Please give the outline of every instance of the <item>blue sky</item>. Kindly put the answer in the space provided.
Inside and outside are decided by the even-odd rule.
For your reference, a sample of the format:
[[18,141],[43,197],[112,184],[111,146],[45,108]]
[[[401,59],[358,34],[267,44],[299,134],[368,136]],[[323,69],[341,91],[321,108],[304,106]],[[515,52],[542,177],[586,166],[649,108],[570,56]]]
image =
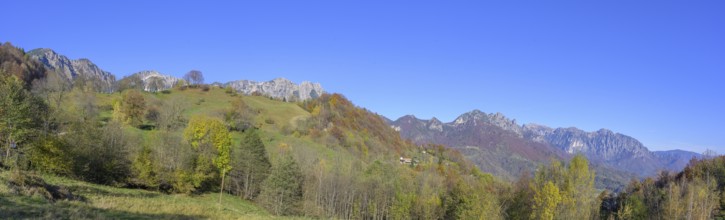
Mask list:
[[320,82],[326,90],[343,94],[358,105],[394,119],[406,114],[451,121],[460,114],[475,109],[487,112],[500,112],[523,123],[536,123],[556,127],[574,126],[590,131],[607,128],[636,138],[654,150],[678,148],[700,152],[707,148],[725,152],[725,1],[498,1],[297,1],[217,2],[153,1],[12,1],[2,3],[0,41],[8,41],[27,50],[40,47],[51,48],[71,58],[88,58],[105,70],[121,76],[148,69],[179,76],[192,69],[200,69],[208,82],[247,79],[264,81],[283,76],[296,82],[309,81]]

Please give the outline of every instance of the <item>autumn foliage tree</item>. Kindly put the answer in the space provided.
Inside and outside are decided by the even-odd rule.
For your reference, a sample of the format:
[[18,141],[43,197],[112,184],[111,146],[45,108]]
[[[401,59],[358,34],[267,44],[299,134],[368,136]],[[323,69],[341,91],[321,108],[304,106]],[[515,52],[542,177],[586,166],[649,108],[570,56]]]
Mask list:
[[[226,127],[221,120],[212,118],[198,116],[191,119],[188,125],[184,131],[184,136],[191,146],[197,156],[194,160],[194,165],[192,173],[184,173],[180,174],[190,177],[189,179],[194,187],[200,187],[205,182],[212,178],[213,170],[213,166],[217,168],[222,178],[231,170],[230,160],[231,138],[230,134]],[[222,179],[221,185],[222,191],[224,182]]]
[[125,122],[135,127],[139,126],[143,123],[144,115],[146,107],[146,102],[144,97],[139,91],[135,90],[127,90],[123,95],[121,105],[121,112],[123,115]]

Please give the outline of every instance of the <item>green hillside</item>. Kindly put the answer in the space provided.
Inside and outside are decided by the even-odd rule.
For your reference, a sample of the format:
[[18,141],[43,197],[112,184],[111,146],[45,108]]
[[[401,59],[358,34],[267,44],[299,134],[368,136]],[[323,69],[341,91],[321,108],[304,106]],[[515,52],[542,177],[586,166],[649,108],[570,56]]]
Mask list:
[[[41,175],[46,184],[71,191],[75,198],[57,201],[50,201],[43,197],[43,192],[36,192],[30,196],[26,195],[17,195],[5,184],[0,185],[0,219],[141,219],[287,219],[289,218],[274,217],[253,203],[228,195],[224,196],[222,206],[217,205],[218,195],[208,193],[199,195],[167,194],[145,190],[120,188],[95,184],[49,175]],[[0,182],[7,182],[11,175],[10,171],[0,172]]]

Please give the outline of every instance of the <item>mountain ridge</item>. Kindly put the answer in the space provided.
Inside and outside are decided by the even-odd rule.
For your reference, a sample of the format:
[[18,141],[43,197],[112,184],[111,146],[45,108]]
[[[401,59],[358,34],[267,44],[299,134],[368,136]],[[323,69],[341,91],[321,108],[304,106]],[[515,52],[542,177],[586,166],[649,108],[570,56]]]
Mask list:
[[[40,62],[48,69],[52,71],[56,71],[66,82],[71,83],[77,78],[82,77],[92,79],[99,84],[97,86],[102,92],[110,92],[114,91],[117,83],[116,76],[109,72],[102,69],[87,58],[81,58],[73,60],[49,48],[37,48],[28,52],[29,56]],[[282,100],[291,101],[302,101],[317,98],[325,92],[320,83],[305,81],[297,84],[285,78],[280,77],[267,81],[260,82],[249,80],[236,80],[223,83],[213,83],[225,87],[231,87],[238,92],[248,95],[255,93],[259,93],[263,95]],[[130,84],[139,83],[144,84],[140,87],[146,91],[157,91],[170,89],[182,79],[180,78],[154,70],[143,70],[124,77],[124,79],[131,77],[138,77],[138,83],[134,78]]]
[[81,58],[73,60],[64,55],[60,54],[53,50],[48,48],[39,48],[31,50],[27,53],[30,57],[40,62],[48,69],[56,72],[61,76],[69,83],[71,83],[79,77],[84,77],[88,79],[94,79],[93,81],[98,83],[97,87],[99,90],[107,92],[111,91],[115,81],[116,80],[115,75],[100,68],[89,59],[85,58]]
[[[584,154],[595,164],[604,166],[616,170],[635,173],[638,177],[652,176],[661,170],[679,171],[684,168],[692,157],[702,157],[698,153],[681,150],[662,153],[651,151],[635,138],[603,128],[596,131],[588,132],[575,127],[561,128],[554,128],[533,123],[523,124],[518,124],[515,119],[511,119],[500,113],[487,113],[476,109],[462,114],[450,122],[444,123],[434,117],[430,120],[419,119],[412,115],[405,115],[394,121],[390,120],[390,125],[400,132],[401,136],[420,144],[428,142],[444,145],[461,150],[464,154],[475,157],[478,153],[469,151],[473,148],[502,150],[510,150],[509,155],[500,154],[498,158],[494,157],[485,157],[489,160],[501,160],[510,162],[516,158],[522,157],[533,162],[539,162],[540,156],[528,154],[528,151],[538,151],[548,155],[558,155],[562,158],[566,158],[578,153]],[[486,167],[491,165],[492,161],[486,161],[481,169],[500,174],[494,170],[501,167]],[[477,141],[473,141],[464,136],[477,136]],[[508,137],[501,140],[495,137]],[[511,166],[502,162],[501,165]],[[471,160],[482,162],[475,158]],[[520,164],[512,167],[521,167]]]

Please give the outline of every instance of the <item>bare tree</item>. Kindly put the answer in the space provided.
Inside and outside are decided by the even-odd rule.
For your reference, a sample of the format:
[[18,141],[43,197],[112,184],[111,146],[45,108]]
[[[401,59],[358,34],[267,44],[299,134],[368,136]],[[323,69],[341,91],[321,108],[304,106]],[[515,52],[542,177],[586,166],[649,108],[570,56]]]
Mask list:
[[192,70],[183,76],[185,77],[183,77],[186,82],[193,86],[198,86],[204,83],[204,78],[202,72],[198,70]]

